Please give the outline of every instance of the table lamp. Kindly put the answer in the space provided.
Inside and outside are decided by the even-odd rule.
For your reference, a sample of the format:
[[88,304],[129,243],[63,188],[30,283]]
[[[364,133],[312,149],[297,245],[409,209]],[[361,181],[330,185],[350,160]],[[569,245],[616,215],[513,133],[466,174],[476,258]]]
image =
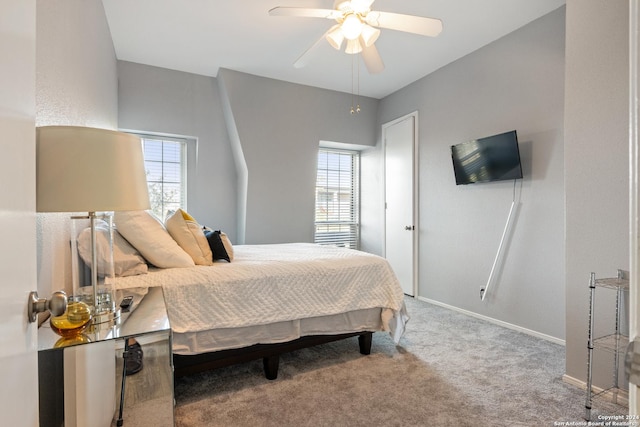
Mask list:
[[[144,210],[150,208],[141,139],[133,135],[106,129],[72,126],[46,126],[36,128],[36,212],[59,212],[82,213],[82,216],[72,216],[72,227],[76,220],[82,220],[90,228],[90,261],[78,267],[76,232],[72,231],[73,294],[69,301],[83,301],[91,307],[93,325],[111,321],[117,316],[113,267],[113,247],[112,212],[123,210]],[[107,253],[98,254],[106,245],[97,245],[96,221],[105,219],[108,234]],[[87,287],[80,283],[81,270],[87,272]],[[110,259],[110,271],[105,271],[102,259]]]

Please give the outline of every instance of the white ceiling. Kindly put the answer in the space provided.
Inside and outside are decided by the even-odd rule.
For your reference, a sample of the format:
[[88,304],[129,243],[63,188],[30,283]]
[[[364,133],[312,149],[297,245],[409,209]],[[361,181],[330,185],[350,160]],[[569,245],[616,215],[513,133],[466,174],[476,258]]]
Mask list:
[[319,43],[306,67],[298,69],[291,64],[335,23],[327,19],[269,16],[267,11],[276,6],[290,6],[332,9],[334,0],[103,0],[104,6],[118,59],[215,77],[220,67],[261,76],[350,93],[352,89],[352,67],[359,76],[359,94],[381,98],[532,21],[564,4],[564,0],[378,0],[371,6],[373,10],[433,17],[442,19],[444,28],[439,37],[433,38],[383,29],[376,45],[386,67],[381,74],[369,75],[361,60],[333,49],[325,40]]

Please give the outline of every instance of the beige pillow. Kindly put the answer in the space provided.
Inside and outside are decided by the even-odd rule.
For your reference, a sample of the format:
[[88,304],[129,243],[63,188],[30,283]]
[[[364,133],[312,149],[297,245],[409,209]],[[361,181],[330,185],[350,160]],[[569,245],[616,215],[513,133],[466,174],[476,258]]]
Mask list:
[[[146,262],[137,250],[132,246],[114,229],[113,236],[113,252],[114,276],[129,276],[148,273],[148,268]],[[108,225],[105,221],[96,221],[96,243],[97,253],[98,275],[104,276],[107,269],[107,258],[109,242],[108,237],[109,230]],[[91,232],[89,226],[78,234],[77,243],[78,252],[83,261],[86,265],[91,266]]]
[[176,242],[169,234],[160,221],[147,211],[119,211],[114,213],[114,220],[116,227],[120,234],[140,252],[145,259],[155,266],[161,268],[190,267],[195,265],[191,258]]
[[234,253],[232,244],[226,233],[222,232],[221,233],[221,239],[230,261],[232,261],[234,257]]
[[196,265],[213,265],[212,252],[202,228],[191,215],[182,209],[178,209],[165,220],[165,226],[170,235],[178,244],[181,248],[191,256]]

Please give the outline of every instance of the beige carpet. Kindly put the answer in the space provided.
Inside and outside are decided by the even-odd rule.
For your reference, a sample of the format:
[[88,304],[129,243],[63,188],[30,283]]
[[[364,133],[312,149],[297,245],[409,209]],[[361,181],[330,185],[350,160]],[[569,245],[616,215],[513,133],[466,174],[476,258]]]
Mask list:
[[[397,347],[385,333],[375,333],[371,356],[359,355],[357,339],[350,339],[282,355],[278,380],[268,381],[263,377],[261,360],[179,379],[175,385],[176,427],[212,426],[542,426],[554,426],[556,422],[583,422],[585,395],[583,391],[562,382],[564,370],[564,347],[413,299],[407,297],[407,307],[411,317],[407,332]],[[627,409],[604,402],[594,404],[593,420],[600,414],[625,414]]]

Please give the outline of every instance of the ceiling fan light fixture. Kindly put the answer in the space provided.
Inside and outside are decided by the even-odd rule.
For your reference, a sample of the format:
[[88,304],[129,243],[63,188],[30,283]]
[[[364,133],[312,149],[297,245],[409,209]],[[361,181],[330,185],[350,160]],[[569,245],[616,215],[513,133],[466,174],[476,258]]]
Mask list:
[[332,47],[333,47],[337,50],[340,50],[343,42],[345,38],[340,25],[336,25],[326,34],[326,39]]
[[375,44],[382,30],[391,30],[431,37],[439,35],[443,28],[441,19],[422,16],[370,10],[375,0],[334,0],[334,10],[300,7],[284,7],[278,6],[269,10],[269,16],[291,16],[326,19],[335,21],[334,25],[294,62],[294,66],[299,68],[305,65],[307,54],[325,39],[335,49],[340,50],[347,39],[345,53],[352,54],[361,54],[368,71],[373,74],[381,72],[385,67]]
[[356,14],[351,13],[346,15],[341,25],[342,32],[344,36],[347,40],[357,40],[363,30],[364,24],[361,20]]
[[334,3],[334,9],[335,9],[341,12],[352,11],[351,0],[336,0]]
[[358,39],[351,40],[349,39],[348,38],[347,43],[345,50],[345,53],[350,54],[357,54],[361,52],[362,52],[362,46],[359,41]]
[[373,1],[374,0],[351,0],[350,5],[351,3],[351,9],[357,13],[364,14],[370,10],[370,6],[372,5]]
[[376,28],[370,26],[364,23],[361,33],[361,37],[366,47],[373,45],[378,38],[380,34],[380,30]]

